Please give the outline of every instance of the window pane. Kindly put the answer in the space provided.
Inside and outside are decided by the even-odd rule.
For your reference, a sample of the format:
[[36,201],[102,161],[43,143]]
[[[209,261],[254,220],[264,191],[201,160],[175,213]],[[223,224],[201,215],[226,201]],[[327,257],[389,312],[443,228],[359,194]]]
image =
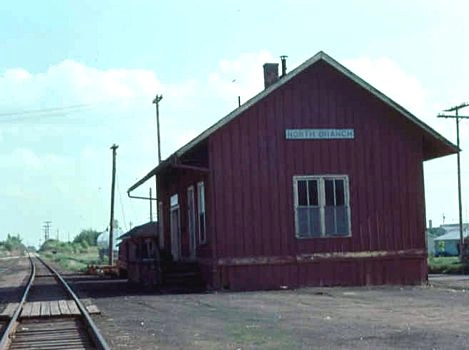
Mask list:
[[318,191],[317,180],[309,180],[308,183],[309,204],[311,206],[318,206]]
[[178,194],[175,194],[170,197],[170,203],[171,207],[179,205],[178,204]]
[[324,181],[325,185],[325,201],[326,206],[332,206],[335,204],[334,197],[334,180],[326,180]]
[[205,215],[204,213],[200,213],[199,216],[199,238],[201,242],[205,242],[206,238],[205,233]]
[[342,206],[345,204],[344,185],[344,180],[335,180],[335,200],[336,198],[335,205],[338,206]]
[[349,234],[348,215],[348,211],[347,207],[343,206],[339,207],[334,207],[330,206],[325,208],[326,235],[331,236],[344,236]]
[[325,234],[328,235],[333,235],[336,233],[335,214],[335,208],[332,206],[327,206],[324,211],[325,217]]
[[306,206],[308,205],[307,194],[307,182],[304,180],[300,180],[297,182],[298,200],[298,205],[301,206]]
[[297,225],[298,225],[297,229],[297,233],[299,237],[308,237],[309,235],[309,208],[297,208]]
[[311,208],[310,211],[310,235],[313,236],[321,236],[321,227],[320,212],[320,208],[318,207],[316,208]]
[[299,237],[309,237],[320,236],[320,208],[297,208],[297,233]]
[[205,212],[205,198],[204,187],[204,183],[202,182],[198,184],[198,212]]
[[342,207],[336,207],[336,211],[337,235],[348,235],[349,233],[349,227],[348,208],[344,206],[340,206]]

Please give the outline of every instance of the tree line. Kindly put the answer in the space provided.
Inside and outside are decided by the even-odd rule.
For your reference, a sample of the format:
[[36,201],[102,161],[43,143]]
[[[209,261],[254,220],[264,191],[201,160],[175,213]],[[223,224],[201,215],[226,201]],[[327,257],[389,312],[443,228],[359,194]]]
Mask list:
[[[64,242],[53,239],[46,240],[39,248],[39,251],[61,251],[78,252],[97,245],[97,239],[100,233],[97,231],[90,228],[82,230],[73,240],[72,242]],[[0,241],[0,256],[3,251],[3,255],[22,255],[27,250],[35,250],[35,247],[26,247],[22,240],[21,236],[19,235],[8,234],[6,239],[4,241]]]
[[56,252],[77,253],[84,252],[90,247],[97,246],[97,239],[100,234],[101,233],[97,231],[92,229],[84,229],[74,238],[72,242],[64,242],[54,239],[50,239],[43,243],[40,248],[39,251],[43,252],[48,251]]

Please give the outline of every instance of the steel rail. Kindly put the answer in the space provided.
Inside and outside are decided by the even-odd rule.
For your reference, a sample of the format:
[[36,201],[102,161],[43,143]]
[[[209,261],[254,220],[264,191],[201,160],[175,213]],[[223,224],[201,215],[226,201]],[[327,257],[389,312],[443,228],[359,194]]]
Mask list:
[[[59,281],[61,285],[67,292],[75,302],[80,312],[89,336],[91,337],[96,348],[102,350],[110,350],[110,347],[102,335],[86,309],[77,296],[73,291],[68,284],[57,271],[47,264],[43,259],[36,255],[36,258],[48,269],[53,273],[55,278]],[[30,254],[28,253],[31,269],[31,273],[26,287],[21,300],[13,315],[10,319],[0,341],[0,350],[8,349],[11,343],[11,338],[14,333],[16,328],[19,323],[18,319],[28,296],[30,289],[34,281],[36,274],[36,267]]]
[[44,264],[59,280],[62,285],[67,291],[77,305],[79,309],[85,320],[86,327],[88,328],[88,332],[92,337],[96,346],[102,350],[110,350],[110,347],[100,332],[98,328],[92,319],[88,312],[86,308],[79,299],[67,283],[58,272],[46,263],[45,263],[43,259],[38,256],[35,257]]
[[36,272],[36,268],[28,251],[28,256],[30,264],[31,269],[31,273],[27,284],[20,302],[13,315],[9,321],[8,325],[2,335],[2,337],[0,340],[0,350],[6,349],[9,345],[11,341],[10,337],[11,333],[13,333],[18,322],[18,319],[30,290],[35,278]]

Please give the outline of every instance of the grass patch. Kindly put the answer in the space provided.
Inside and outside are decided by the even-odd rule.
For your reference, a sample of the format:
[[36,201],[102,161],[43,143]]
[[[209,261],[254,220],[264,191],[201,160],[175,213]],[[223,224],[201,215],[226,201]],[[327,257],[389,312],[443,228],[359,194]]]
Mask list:
[[237,345],[236,348],[252,347],[266,349],[277,349],[293,347],[296,348],[295,341],[289,334],[285,333],[285,331],[276,327],[269,327],[264,324],[252,323],[254,324],[245,324],[231,325],[229,333],[233,343]]
[[432,273],[455,274],[462,274],[469,270],[467,264],[461,263],[458,257],[428,257],[428,264],[429,272]]
[[41,255],[46,260],[53,262],[58,265],[63,269],[69,271],[78,271],[82,272],[86,271],[88,265],[101,263],[99,259],[99,255],[97,247],[90,247],[85,250],[79,253],[75,253],[71,252],[67,253],[59,252],[54,253],[51,251],[42,252]]

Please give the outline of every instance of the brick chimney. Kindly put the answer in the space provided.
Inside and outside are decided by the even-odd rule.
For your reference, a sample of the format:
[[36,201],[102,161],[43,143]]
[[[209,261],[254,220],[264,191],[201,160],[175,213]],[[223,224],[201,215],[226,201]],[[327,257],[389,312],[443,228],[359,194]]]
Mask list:
[[279,65],[278,63],[266,63],[263,65],[264,71],[264,81],[265,89],[266,89],[278,81],[279,77],[278,71]]

